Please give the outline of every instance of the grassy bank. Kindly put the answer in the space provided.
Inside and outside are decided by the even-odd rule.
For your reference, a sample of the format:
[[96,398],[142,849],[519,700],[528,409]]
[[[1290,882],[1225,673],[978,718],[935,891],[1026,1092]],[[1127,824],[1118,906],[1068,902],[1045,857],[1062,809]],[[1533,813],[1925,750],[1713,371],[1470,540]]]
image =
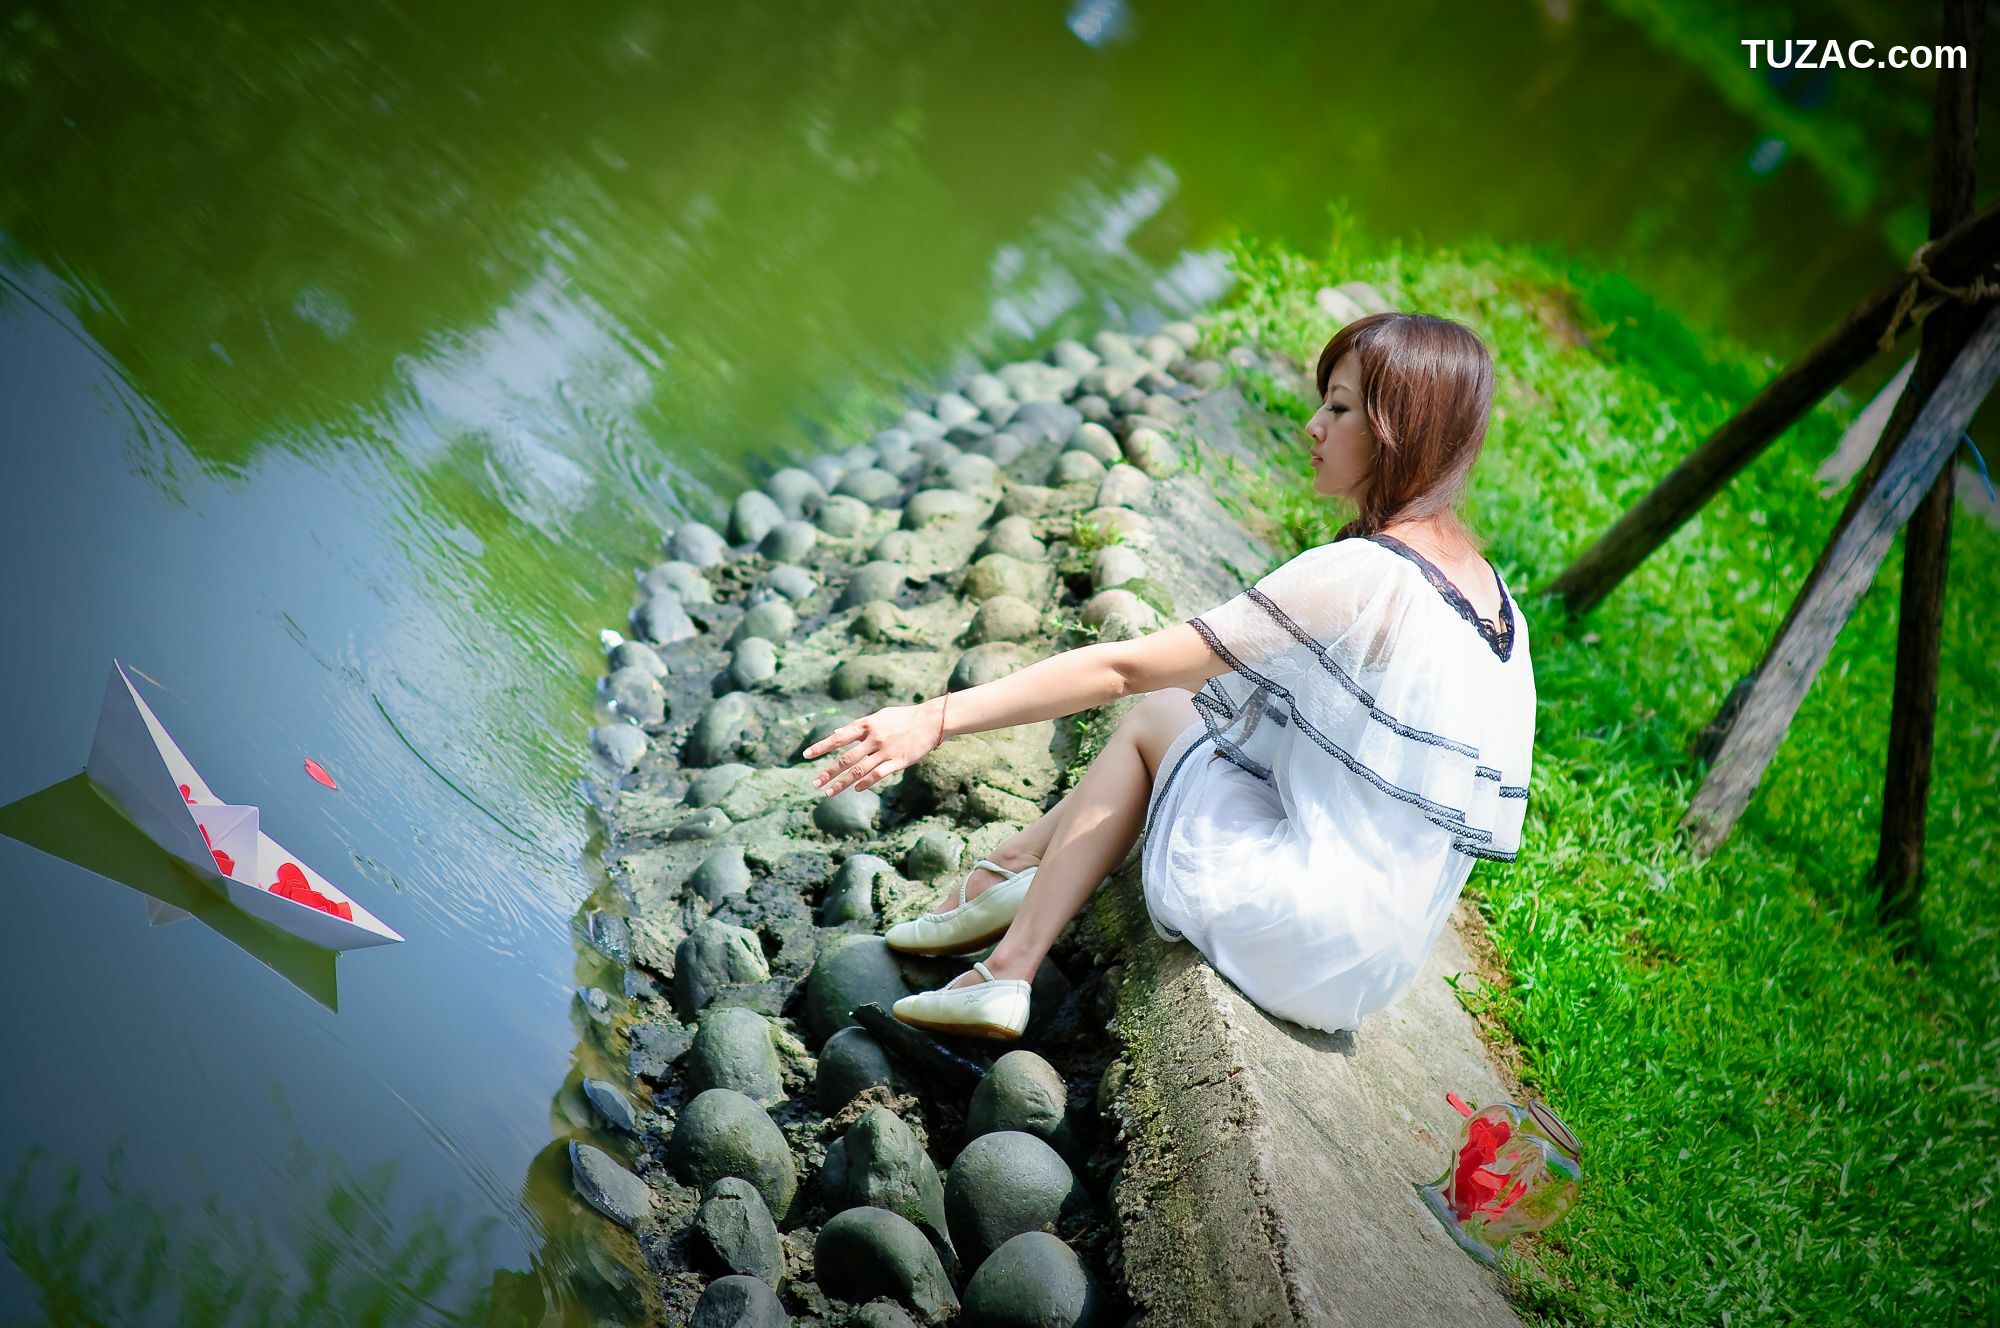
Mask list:
[[[1536,591],[1769,376],[1765,359],[1691,329],[1619,275],[1520,250],[1415,251],[1344,235],[1319,257],[1245,246],[1237,302],[1209,321],[1215,350],[1249,339],[1307,361],[1336,325],[1312,303],[1320,285],[1362,278],[1391,291],[1401,307],[1461,318],[1489,340],[1500,375],[1494,422],[1466,509],[1529,621],[1540,708],[1527,833],[1518,863],[1481,863],[1469,884],[1508,974],[1506,989],[1476,1000],[1484,1017],[1519,1043],[1522,1070],[1586,1141],[1587,1200],[1511,1270],[1524,1314],[1551,1324],[1992,1323],[2000,1313],[2000,1263],[1991,1256],[2000,1118],[1996,864],[2000,630],[2000,532],[1959,509],[1947,597],[1922,944],[1903,960],[1874,923],[1871,891],[1894,650],[1900,540],[1840,641],[1735,834],[1712,860],[1696,863],[1674,830],[1699,777],[1686,743],[1763,650],[1845,497],[1819,498],[1811,474],[1860,402],[1833,400],[1789,432],[1588,617],[1572,622]],[[1291,429],[1255,495],[1289,553],[1324,540],[1348,514],[1311,498],[1303,448]],[[1250,384],[1277,412],[1303,422],[1310,404],[1258,375]]]

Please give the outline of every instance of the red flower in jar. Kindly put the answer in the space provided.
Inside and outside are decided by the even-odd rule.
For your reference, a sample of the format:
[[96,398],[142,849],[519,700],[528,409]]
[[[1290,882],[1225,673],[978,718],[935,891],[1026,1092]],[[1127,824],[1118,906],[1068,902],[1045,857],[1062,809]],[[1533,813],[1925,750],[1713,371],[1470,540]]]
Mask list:
[[1503,1187],[1506,1178],[1486,1168],[1496,1159],[1498,1150],[1511,1136],[1511,1127],[1506,1121],[1480,1116],[1469,1120],[1467,1139],[1460,1152],[1449,1195],[1449,1199],[1454,1215],[1463,1222],[1474,1210],[1487,1204]]

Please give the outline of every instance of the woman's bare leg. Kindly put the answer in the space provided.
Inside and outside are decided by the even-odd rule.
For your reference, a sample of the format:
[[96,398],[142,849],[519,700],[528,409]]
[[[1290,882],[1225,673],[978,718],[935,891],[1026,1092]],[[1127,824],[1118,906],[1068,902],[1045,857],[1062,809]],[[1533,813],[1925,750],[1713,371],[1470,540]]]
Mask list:
[[[1143,829],[1155,771],[1168,746],[1197,716],[1186,689],[1172,688],[1153,693],[1128,713],[1076,786],[1050,811],[995,852],[992,858],[1013,870],[1039,862],[1039,869],[1009,929],[985,963],[995,976],[1031,979],[1061,931],[1106,876],[1121,862]],[[952,987],[981,980],[972,973],[953,981]],[[984,883],[998,879],[983,869],[975,875]],[[968,898],[978,893],[968,882]]]

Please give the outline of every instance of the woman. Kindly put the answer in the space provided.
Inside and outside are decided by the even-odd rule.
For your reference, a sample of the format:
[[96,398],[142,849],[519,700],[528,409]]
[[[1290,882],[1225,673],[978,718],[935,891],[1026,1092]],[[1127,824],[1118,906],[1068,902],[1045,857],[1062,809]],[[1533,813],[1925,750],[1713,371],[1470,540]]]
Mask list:
[[997,941],[989,957],[943,988],[899,999],[893,1013],[917,1027],[1016,1039],[1027,1025],[1030,980],[1062,929],[1146,827],[1142,892],[1157,932],[1189,941],[1263,1010],[1314,1028],[1349,1029],[1409,988],[1476,860],[1515,857],[1525,810],[1536,705],[1526,625],[1504,584],[1452,512],[1485,436],[1494,384],[1490,357],[1476,334],[1445,318],[1390,312],[1352,321],[1325,346],[1316,369],[1322,404],[1307,425],[1317,495],[1352,499],[1360,511],[1329,543],[1304,552],[1214,610],[1142,638],[1072,649],[988,684],[862,717],[806,750],[806,758],[843,748],[814,781],[828,794],[868,786],[918,760],[947,737],[1051,718],[1145,692],[1081,780],[1055,807],[980,862],[937,911],[889,929],[890,946],[912,953],[969,954]]

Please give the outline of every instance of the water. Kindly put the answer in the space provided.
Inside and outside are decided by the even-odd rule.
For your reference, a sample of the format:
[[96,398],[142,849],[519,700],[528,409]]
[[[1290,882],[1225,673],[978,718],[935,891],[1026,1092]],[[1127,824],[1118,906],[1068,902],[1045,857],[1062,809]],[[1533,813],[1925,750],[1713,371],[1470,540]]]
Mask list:
[[[112,658],[136,667],[162,720],[221,795],[262,805],[266,827],[409,939],[327,963],[216,916],[152,925],[147,894],[0,839],[9,908],[0,973],[10,1091],[0,1109],[0,1309],[7,1321],[588,1323],[611,1302],[568,1188],[560,1091],[611,1066],[588,1039],[574,989],[607,978],[577,919],[601,883],[588,793],[597,629],[622,623],[661,530],[878,409],[901,385],[1068,331],[1161,320],[1213,298],[1230,227],[1316,245],[1335,195],[1382,232],[1564,243],[1625,264],[1704,320],[1788,354],[1895,263],[1883,220],[1907,178],[1856,204],[1797,159],[1773,170],[1769,133],[1614,16],[1391,5],[1261,16],[1190,5],[567,6],[525,11],[361,3],[21,9],[0,30],[0,575],[9,630],[0,716],[0,802],[29,796],[79,770]],[[305,777],[306,757],[332,771],[338,791]]]

